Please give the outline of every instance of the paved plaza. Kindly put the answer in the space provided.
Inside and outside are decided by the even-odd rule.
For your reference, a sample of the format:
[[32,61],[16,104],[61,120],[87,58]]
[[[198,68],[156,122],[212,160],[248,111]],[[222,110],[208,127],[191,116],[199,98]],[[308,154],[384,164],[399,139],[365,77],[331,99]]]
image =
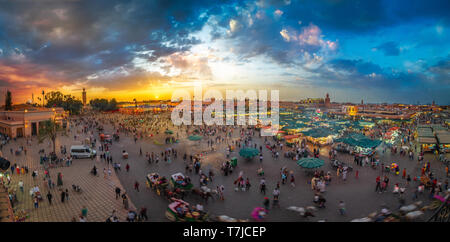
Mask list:
[[[23,210],[30,216],[24,221],[55,222],[70,222],[74,216],[77,222],[83,206],[86,206],[88,210],[87,221],[92,222],[104,222],[111,214],[114,209],[121,222],[125,220],[128,211],[123,208],[121,199],[116,200],[114,190],[116,186],[123,189],[120,182],[113,171],[111,176],[105,179],[101,173],[99,176],[93,176],[90,172],[94,164],[99,168],[100,173],[106,165],[102,163],[97,163],[95,159],[74,159],[72,165],[69,167],[50,168],[49,171],[54,183],[56,184],[57,173],[61,172],[63,176],[63,186],[49,189],[46,181],[44,179],[44,170],[40,162],[38,151],[43,148],[47,152],[51,151],[51,144],[45,141],[40,145],[37,141],[35,137],[30,144],[26,146],[26,139],[11,140],[10,143],[3,147],[3,155],[12,162],[11,166],[15,163],[20,166],[28,166],[29,170],[29,174],[20,175],[12,174],[10,188],[16,190],[17,198],[19,202],[13,209],[17,212]],[[44,199],[39,204],[39,208],[34,208],[33,199],[28,191],[37,184]],[[73,136],[76,131],[76,127],[66,136],[58,137],[56,146],[65,145],[69,148],[74,143]],[[27,150],[27,154],[15,155],[10,153],[10,148],[16,149],[20,146],[24,146]],[[69,200],[62,203],[60,197],[61,189],[69,189]],[[52,206],[48,203],[46,195],[49,190],[53,196]],[[72,190],[72,184],[78,185],[82,188],[82,192],[78,193]],[[18,183],[21,179],[24,183],[24,193],[20,191]],[[38,170],[38,176],[33,179],[30,173],[34,170]],[[85,136],[77,132],[79,137],[78,140],[83,140]],[[130,208],[134,209],[134,205],[130,202]],[[57,153],[59,156],[59,150],[57,147]]]
[[[220,171],[221,162],[226,161],[225,144],[218,145],[215,152],[209,151],[205,138],[199,145],[185,140],[184,132],[178,132],[182,141],[178,144],[164,145],[154,145],[154,140],[164,144],[164,134],[148,139],[138,140],[136,144],[132,137],[121,136],[120,142],[114,143],[112,147],[119,147],[112,151],[115,161],[119,161],[124,168],[128,163],[130,167],[129,173],[123,170],[117,175],[137,207],[147,207],[151,221],[167,221],[164,212],[169,202],[152,191],[141,189],[140,193],[133,189],[135,181],[145,185],[145,178],[148,173],[155,172],[167,177],[177,172],[184,172],[185,168],[182,156],[186,151],[187,155],[207,151],[201,169],[206,173],[212,168],[215,174],[214,181],[207,186],[214,189],[219,185],[225,185],[225,202],[218,199],[211,200],[206,204],[198,196],[191,194],[184,199],[193,204],[201,203],[212,216],[227,215],[235,218],[248,219],[253,208],[262,205],[265,195],[259,193],[259,184],[261,177],[257,176],[256,170],[262,165],[264,170],[267,187],[267,197],[272,198],[272,192],[277,182],[281,180],[280,169],[285,166],[289,170],[294,171],[296,182],[295,188],[288,183],[281,186],[280,209],[271,210],[266,218],[267,221],[307,221],[296,213],[285,209],[289,206],[312,206],[314,193],[309,182],[311,178],[293,161],[280,156],[278,160],[273,159],[268,149],[263,148],[264,161],[261,165],[257,156],[251,161],[246,161],[238,155],[239,148],[230,154],[238,158],[238,166],[232,175],[224,176]],[[308,218],[308,221],[316,221],[325,219],[329,221],[350,221],[351,219],[364,217],[373,212],[380,210],[382,205],[388,206],[391,210],[396,210],[399,205],[398,198],[392,192],[393,185],[397,183],[405,185],[406,180],[390,173],[390,187],[386,193],[380,194],[375,192],[375,178],[381,174],[380,169],[375,170],[369,167],[359,167],[353,164],[353,156],[340,154],[337,158],[353,165],[354,169],[359,171],[359,178],[355,179],[355,171],[350,173],[346,182],[336,178],[336,172],[332,170],[328,156],[328,151],[325,147],[321,151],[321,158],[326,161],[325,166],[320,169],[333,171],[333,179],[324,195],[327,200],[326,208],[318,211],[315,218]],[[407,168],[407,173],[415,176],[420,175],[420,169],[424,163],[418,163],[416,159],[410,161],[407,156],[403,157],[398,154],[392,155],[389,150],[383,154],[380,146],[379,153],[382,162],[388,164],[395,162],[402,168]],[[179,152],[178,158],[169,164],[161,161],[157,164],[148,164],[144,156],[139,156],[139,148],[144,152],[160,152],[171,146]],[[252,186],[249,192],[236,192],[234,182],[241,170],[244,174],[244,178],[249,177]],[[444,178],[445,174],[444,164],[436,160],[435,154],[425,154],[425,161],[432,160],[432,169],[438,179]],[[427,194],[421,194],[418,200],[413,201],[412,196],[414,189],[419,183],[411,183],[406,189],[406,205],[422,199],[425,204],[430,202]],[[347,216],[341,216],[338,212],[338,204],[340,200],[345,201],[347,208]],[[194,173],[188,173],[193,182],[194,186],[199,187],[199,176]],[[129,153],[129,157],[126,161],[120,157],[123,149]],[[259,146],[264,140],[255,136],[255,141]],[[111,133],[113,129],[106,124],[105,129]],[[234,139],[238,138],[238,129],[234,133]],[[173,128],[168,127],[176,132],[178,128]]]
[[[121,199],[115,200],[114,188],[117,186],[127,193],[131,201],[130,207],[138,212],[141,207],[148,208],[149,221],[168,221],[165,214],[169,201],[145,186],[147,173],[156,172],[167,177],[178,172],[185,173],[185,164],[182,158],[184,154],[193,155],[203,152],[202,169],[206,174],[210,169],[214,171],[215,177],[207,186],[213,189],[221,185],[225,186],[224,202],[216,197],[206,203],[198,195],[188,194],[184,199],[193,205],[201,203],[213,218],[219,215],[225,215],[240,219],[250,219],[252,210],[256,207],[262,206],[264,197],[272,198],[272,192],[277,182],[281,180],[280,171],[283,166],[295,173],[295,188],[288,183],[281,185],[280,208],[272,208],[264,220],[269,221],[349,221],[356,218],[361,218],[386,206],[395,211],[399,206],[398,197],[392,193],[393,185],[397,183],[407,187],[405,195],[407,205],[419,200],[427,204],[431,202],[427,193],[420,195],[418,200],[413,200],[413,191],[418,184],[414,182],[406,186],[406,180],[391,173],[387,175],[391,178],[388,191],[382,194],[375,192],[375,178],[382,174],[380,168],[360,167],[353,163],[353,156],[342,154],[337,155],[339,160],[345,161],[353,166],[354,170],[350,172],[346,181],[336,177],[336,173],[331,167],[327,148],[321,148],[321,158],[325,160],[324,171],[332,171],[332,181],[326,188],[324,196],[327,200],[326,207],[315,212],[315,217],[303,218],[299,214],[285,209],[290,206],[304,207],[313,205],[314,192],[309,183],[311,178],[295,162],[280,155],[278,160],[273,159],[269,150],[263,147],[264,160],[261,164],[258,158],[248,161],[240,157],[237,149],[229,155],[238,158],[238,165],[231,175],[225,176],[220,171],[221,164],[226,160],[225,143],[215,145],[216,151],[211,151],[206,142],[206,137],[200,142],[187,141],[186,132],[168,123],[168,127],[175,132],[174,136],[178,136],[181,142],[173,144],[164,144],[164,140],[167,136],[162,132],[152,137],[141,138],[135,141],[133,136],[120,133],[120,141],[113,141],[111,152],[114,162],[120,162],[122,169],[116,173],[111,166],[112,176],[103,177],[103,168],[108,166],[103,160],[91,159],[74,159],[70,167],[50,168],[50,174],[55,183],[58,171],[63,174],[63,186],[50,189],[54,197],[52,206],[47,201],[46,196],[48,188],[43,178],[44,171],[39,162],[39,150],[44,148],[47,152],[51,150],[51,144],[47,141],[39,145],[35,137],[28,146],[25,139],[19,139],[4,146],[2,151],[4,156],[20,166],[29,166],[30,174],[20,175],[12,175],[11,189],[15,189],[20,202],[15,207],[15,211],[25,210],[30,217],[25,221],[71,221],[73,217],[78,218],[83,205],[88,208],[87,221],[105,221],[115,209],[120,220],[124,222],[128,211],[123,208]],[[411,160],[406,156],[390,153],[389,148],[384,154],[380,146],[377,151],[381,161],[387,164],[395,162],[411,176],[418,176],[423,163],[418,163],[417,159]],[[81,132],[81,126],[73,126],[67,136],[58,137],[56,147],[65,144],[69,150],[70,145],[79,144],[89,135]],[[177,150],[178,157],[169,163],[162,160],[157,164],[149,164],[145,158],[145,152],[161,153],[169,147]],[[436,177],[441,181],[445,176],[445,167],[434,154],[427,153],[424,160],[431,161],[431,167]],[[252,185],[249,191],[235,191],[234,182],[241,171],[244,178],[248,177]],[[38,185],[44,198],[37,209],[33,206],[32,197],[27,193],[33,185]],[[267,187],[267,195],[261,194],[259,190],[260,178],[256,172],[261,166],[264,170]],[[69,201],[60,203],[60,188],[69,189]],[[27,154],[15,155],[10,153],[11,148],[16,149],[20,146],[26,146]],[[339,215],[338,206],[340,200],[345,201],[347,210],[346,216]],[[199,187],[199,176],[193,172],[189,174],[195,187]],[[110,122],[104,122],[105,133],[113,134],[114,130]],[[258,147],[265,141],[256,134],[253,138]],[[82,189],[81,193],[72,192],[71,184],[79,185]],[[89,174],[94,164],[98,168],[99,176]],[[25,183],[24,193],[20,192],[18,185],[19,179]],[[96,149],[100,146],[97,129],[91,127],[97,140]],[[239,138],[239,129],[234,129],[232,140]],[[141,184],[139,193],[133,188],[136,181]],[[122,159],[123,149],[129,153],[129,159]],[[34,180],[31,175],[32,170],[38,170],[39,174]],[[422,219],[429,217],[431,212],[427,212]],[[129,173],[125,169],[127,163],[130,167]],[[354,176],[358,169],[358,179]],[[140,156],[140,149],[144,155]],[[73,140],[76,133],[77,139]]]

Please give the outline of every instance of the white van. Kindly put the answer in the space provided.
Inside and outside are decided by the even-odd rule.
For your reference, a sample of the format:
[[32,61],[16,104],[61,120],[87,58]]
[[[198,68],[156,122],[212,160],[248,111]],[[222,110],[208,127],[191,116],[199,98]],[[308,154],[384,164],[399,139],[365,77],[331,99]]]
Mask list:
[[87,146],[81,145],[73,145],[72,147],[71,145],[70,153],[73,158],[90,158],[95,156],[96,155],[96,151],[92,149]]

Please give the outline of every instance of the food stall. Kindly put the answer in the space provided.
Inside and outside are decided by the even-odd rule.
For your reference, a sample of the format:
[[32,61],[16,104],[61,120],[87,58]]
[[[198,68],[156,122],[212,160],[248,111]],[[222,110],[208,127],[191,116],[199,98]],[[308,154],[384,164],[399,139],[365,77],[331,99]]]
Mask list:
[[438,133],[436,134],[439,147],[439,151],[444,153],[449,152],[450,152],[450,133],[447,131],[446,133],[442,132],[443,133]]
[[287,135],[283,137],[286,141],[286,145],[289,147],[293,147],[295,143],[299,142],[300,135]]
[[433,152],[437,147],[437,142],[435,137],[419,137],[418,142],[421,146],[422,151],[427,152]]

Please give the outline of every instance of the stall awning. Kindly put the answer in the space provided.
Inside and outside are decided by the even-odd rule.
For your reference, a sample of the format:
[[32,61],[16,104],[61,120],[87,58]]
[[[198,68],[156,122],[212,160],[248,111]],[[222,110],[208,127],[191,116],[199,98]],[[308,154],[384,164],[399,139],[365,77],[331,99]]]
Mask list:
[[283,137],[287,140],[297,138],[301,136],[299,135],[287,135]]
[[446,134],[442,135],[438,135],[437,137],[439,144],[450,144],[450,134]]
[[432,137],[419,137],[419,141],[418,142],[422,144],[436,144],[436,138]]

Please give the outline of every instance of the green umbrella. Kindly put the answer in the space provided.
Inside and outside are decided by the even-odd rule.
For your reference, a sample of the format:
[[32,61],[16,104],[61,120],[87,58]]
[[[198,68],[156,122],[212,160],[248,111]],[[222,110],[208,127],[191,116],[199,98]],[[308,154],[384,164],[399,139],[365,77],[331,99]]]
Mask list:
[[173,134],[173,131],[169,130],[166,130],[165,133],[168,134]]
[[320,159],[316,158],[311,158],[311,157],[309,158],[304,158],[297,161],[297,164],[302,167],[305,168],[311,169],[318,168],[324,165],[324,161]]
[[191,135],[193,136],[189,136],[188,139],[192,141],[197,141],[202,139],[202,136],[196,135]]
[[258,155],[259,153],[258,149],[247,147],[242,148],[239,152],[239,155],[247,159],[249,159],[253,158],[253,157]]

